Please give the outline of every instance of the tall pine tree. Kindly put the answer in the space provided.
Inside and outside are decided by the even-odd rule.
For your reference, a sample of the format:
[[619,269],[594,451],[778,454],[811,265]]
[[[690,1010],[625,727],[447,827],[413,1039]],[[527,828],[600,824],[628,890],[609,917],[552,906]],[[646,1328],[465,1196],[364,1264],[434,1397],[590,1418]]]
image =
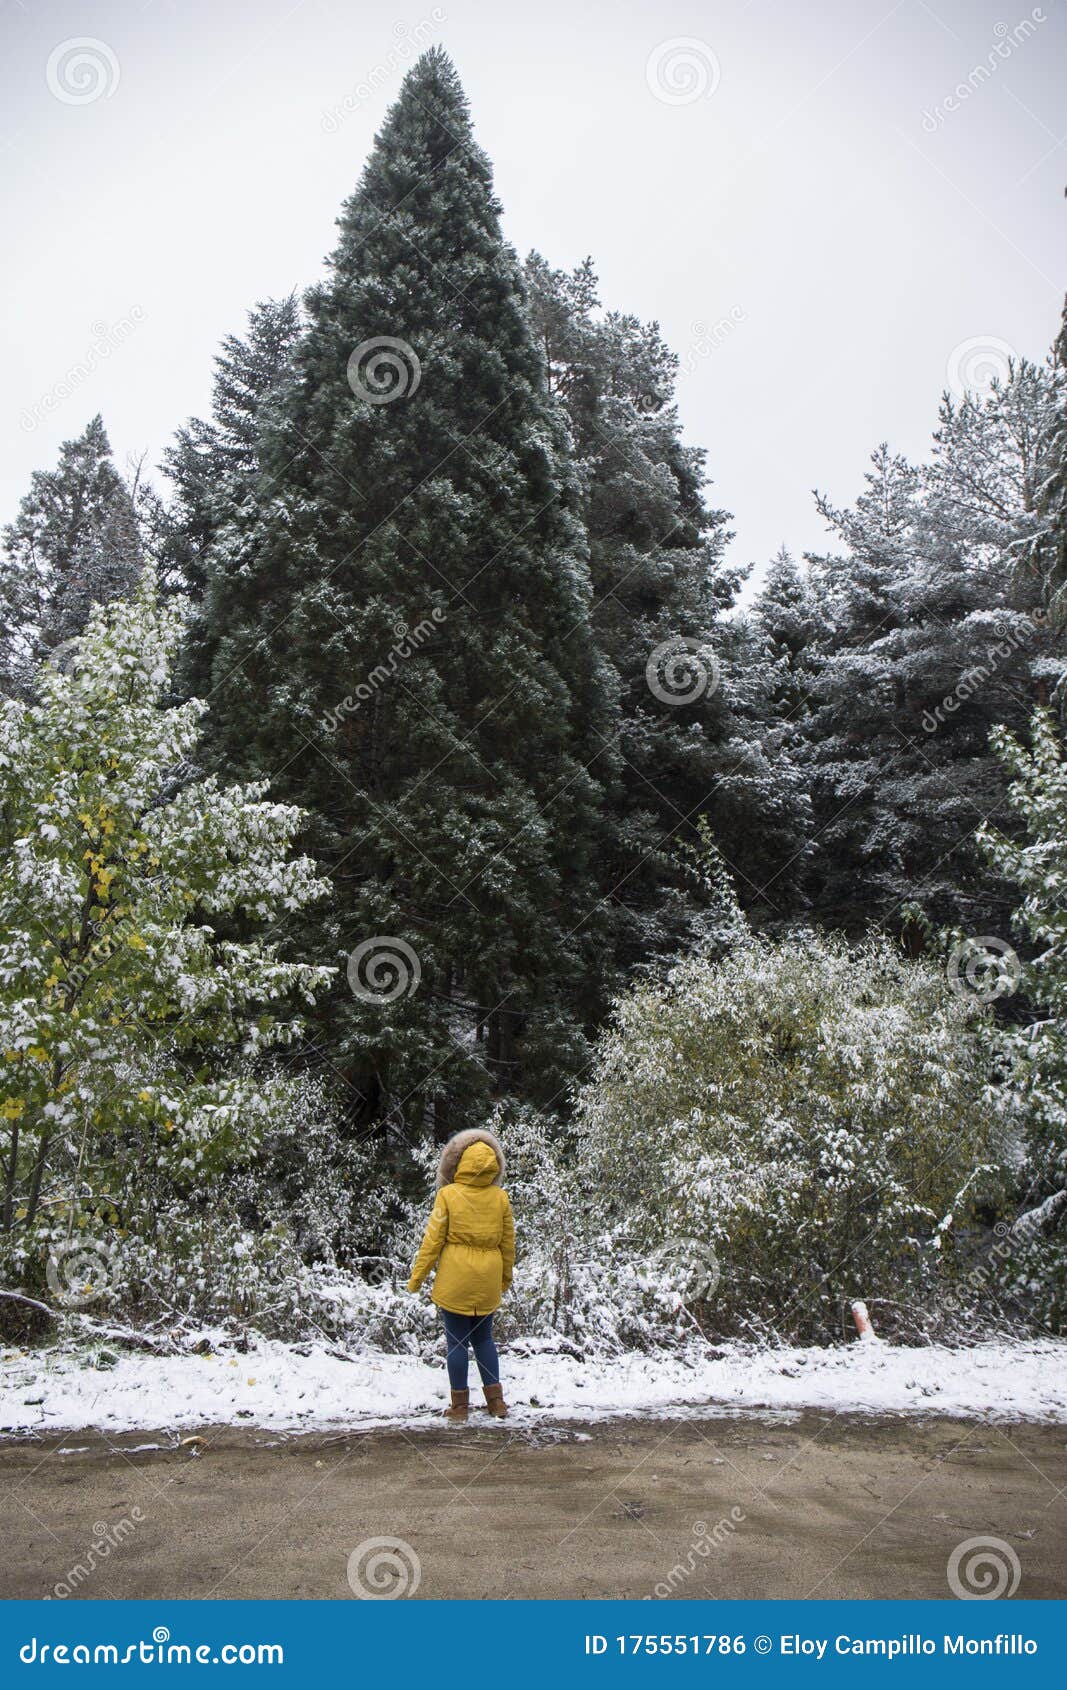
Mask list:
[[[256,497],[233,505],[207,560],[204,620],[211,651],[210,727],[220,760],[236,772],[256,770],[314,815],[308,843],[333,882],[333,905],[313,943],[319,962],[349,961],[351,984],[334,993],[321,1034],[324,1050],[350,1083],[357,1118],[442,1129],[462,1120],[461,1107],[503,1085],[553,1098],[585,1059],[585,1029],[602,1010],[610,970],[612,913],[597,880],[606,837],[601,784],[615,779],[610,683],[591,640],[588,551],[565,430],[546,389],[543,359],[530,330],[519,263],[502,238],[489,161],[474,142],[466,99],[450,60],[435,48],[410,71],[342,217],[327,280],[312,292],[294,380],[267,418],[258,446]],[[375,962],[390,952],[397,962],[392,994]]]
[[657,324],[599,308],[597,276],[589,259],[569,273],[553,269],[535,252],[526,264],[532,322],[546,358],[552,390],[566,412],[580,467],[595,596],[593,624],[598,644],[616,677],[621,709],[622,780],[611,802],[618,823],[612,868],[622,912],[621,955],[628,965],[675,952],[705,932],[705,913],[690,881],[670,872],[709,831],[732,875],[741,901],[756,920],[785,915],[796,902],[811,818],[806,782],[791,753],[792,734],[774,690],[780,681],[776,658],[747,619],[730,615],[744,571],[725,562],[729,515],[707,503],[706,453],[684,442],[674,389],[679,359],[665,344]]
[[102,419],[96,415],[80,436],[62,445],[56,470],[35,472],[14,522],[4,528],[0,567],[0,686],[10,695],[25,695],[31,688],[36,666],[84,630],[91,608],[134,593],[144,561],[139,526],[130,491],[116,467]]
[[698,840],[698,824],[709,827],[735,878],[742,903],[779,908],[761,889],[794,859],[805,824],[806,800],[794,769],[785,767],[775,729],[763,709],[765,656],[747,626],[728,617],[744,572],[724,562],[729,516],[706,502],[706,454],[684,442],[674,390],[679,360],[664,342],[658,327],[623,312],[600,312],[597,277],[590,259],[570,272],[553,269],[535,252],[525,264],[532,322],[547,363],[552,391],[565,410],[580,468],[594,592],[593,630],[616,681],[621,711],[622,780],[612,802],[617,823],[611,867],[622,912],[622,957],[629,965],[675,951],[702,931],[703,919],[691,885],[671,873],[670,858]]

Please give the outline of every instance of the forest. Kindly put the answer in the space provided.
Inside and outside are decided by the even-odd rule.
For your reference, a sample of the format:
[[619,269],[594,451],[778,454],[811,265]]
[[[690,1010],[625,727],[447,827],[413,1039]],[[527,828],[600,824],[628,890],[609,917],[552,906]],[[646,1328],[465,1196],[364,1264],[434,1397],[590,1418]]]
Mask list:
[[409,71],[341,216],[323,279],[301,294],[260,300],[217,351],[210,414],[180,423],[160,465],[119,466],[98,415],[31,479],[0,556],[1,830],[0,1331],[17,1341],[48,1331],[57,1317],[148,1332],[206,1323],[418,1355],[433,1341],[432,1309],[404,1292],[440,1144],[460,1127],[489,1126],[504,1142],[520,1250],[501,1333],[589,1357],[731,1339],[829,1344],[846,1336],[859,1297],[882,1333],[912,1342],[1062,1332],[1067,1303],[1067,332],[983,382],[930,397],[930,451],[916,464],[875,440],[861,489],[815,491],[826,552],[739,562],[704,450],[686,442],[674,388],[680,362],[658,327],[603,299],[593,257],[571,271],[513,250],[456,69],[434,48]]

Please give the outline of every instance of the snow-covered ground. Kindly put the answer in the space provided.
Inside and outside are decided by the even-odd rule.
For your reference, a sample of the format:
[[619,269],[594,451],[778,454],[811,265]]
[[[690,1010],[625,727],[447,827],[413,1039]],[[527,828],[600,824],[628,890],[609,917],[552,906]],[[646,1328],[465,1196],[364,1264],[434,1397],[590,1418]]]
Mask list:
[[[1000,1419],[1067,1422],[1067,1342],[987,1343],[966,1349],[893,1347],[879,1342],[858,1342],[832,1349],[753,1350],[733,1347],[690,1362],[638,1354],[587,1364],[553,1353],[504,1354],[504,1374],[514,1424],[535,1426],[559,1420],[594,1421],[617,1416],[816,1409],[869,1414],[988,1416]],[[232,1424],[283,1430],[430,1426],[444,1400],[444,1369],[411,1357],[372,1352],[347,1360],[323,1347],[293,1347],[261,1339],[249,1352],[157,1356],[123,1353],[102,1370],[82,1353],[5,1352],[0,1370],[0,1427],[5,1433],[98,1428],[112,1432]]]

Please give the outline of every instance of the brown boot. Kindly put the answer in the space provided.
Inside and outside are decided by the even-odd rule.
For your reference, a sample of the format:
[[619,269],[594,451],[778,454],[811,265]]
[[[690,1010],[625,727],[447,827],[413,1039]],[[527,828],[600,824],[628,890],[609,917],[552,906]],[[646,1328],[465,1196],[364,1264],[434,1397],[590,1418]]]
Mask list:
[[467,1421],[469,1409],[469,1389],[458,1390],[452,1389],[450,1406],[443,1411],[444,1417],[451,1421],[459,1423]]
[[508,1413],[507,1407],[504,1401],[503,1386],[498,1383],[483,1386],[487,1409],[491,1416],[498,1418],[506,1418]]

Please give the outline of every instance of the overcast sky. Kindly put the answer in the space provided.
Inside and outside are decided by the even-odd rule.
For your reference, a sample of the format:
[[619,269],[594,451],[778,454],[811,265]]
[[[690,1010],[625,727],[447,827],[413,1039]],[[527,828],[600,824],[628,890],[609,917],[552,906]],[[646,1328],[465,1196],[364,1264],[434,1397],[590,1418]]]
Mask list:
[[1055,334],[1065,285],[1065,0],[808,0],[537,0],[537,4],[409,0],[0,0],[6,309],[0,318],[5,394],[0,520],[12,516],[33,469],[53,464],[59,444],[101,411],[119,460],[147,450],[154,464],[177,424],[208,406],[213,351],[255,300],[311,283],[334,240],[333,222],[417,47],[440,41],[453,56],[472,103],[477,136],[493,161],[509,239],[563,267],[594,255],[605,304],[656,319],[683,362],[679,396],[687,438],[708,448],[714,500],[735,512],[735,559],[763,561],[785,540],[797,552],[824,545],[811,487],[848,503],[860,488],[868,451],[883,437],[910,455],[924,454],[945,382],[980,382],[1012,352],[1042,358]]

